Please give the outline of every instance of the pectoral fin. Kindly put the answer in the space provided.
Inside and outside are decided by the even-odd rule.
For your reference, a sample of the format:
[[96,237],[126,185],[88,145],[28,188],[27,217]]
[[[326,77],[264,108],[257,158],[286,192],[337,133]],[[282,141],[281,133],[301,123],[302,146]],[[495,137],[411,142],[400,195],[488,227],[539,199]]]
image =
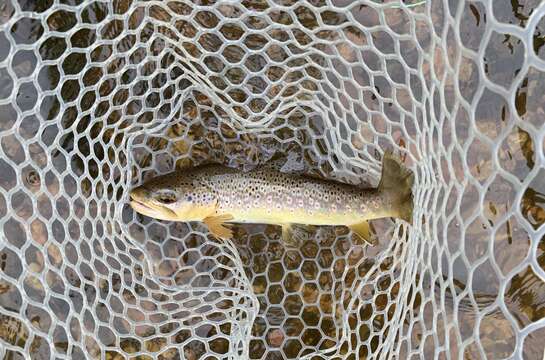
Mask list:
[[284,243],[287,247],[297,248],[301,246],[305,241],[311,239],[311,229],[305,225],[295,224],[282,224],[282,236]]
[[355,224],[349,225],[348,228],[354,232],[357,235],[364,240],[369,244],[373,246],[375,246],[377,240],[372,231],[371,232],[371,227],[368,221],[363,221],[363,222]]
[[222,239],[227,239],[231,238],[233,234],[232,230],[225,226],[225,222],[227,222],[233,219],[233,216],[229,214],[224,214],[220,215],[212,215],[207,217],[202,220],[207,226],[210,232],[215,236]]

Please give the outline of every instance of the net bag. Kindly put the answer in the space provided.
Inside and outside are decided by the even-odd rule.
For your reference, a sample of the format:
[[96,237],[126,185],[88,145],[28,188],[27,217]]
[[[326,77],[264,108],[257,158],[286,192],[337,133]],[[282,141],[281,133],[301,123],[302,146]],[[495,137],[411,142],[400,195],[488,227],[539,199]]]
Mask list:
[[[545,4],[538,0],[500,1],[429,0],[424,2],[323,0],[163,1],[4,0],[0,2],[0,359],[487,359],[541,359],[544,353],[545,323],[545,47]],[[296,159],[314,176],[374,187],[379,181],[382,154],[392,148],[415,173],[413,223],[384,219],[372,222],[379,244],[371,248],[342,227],[318,227],[299,249],[284,247],[279,226],[236,225],[233,241],[214,240],[202,224],[165,222],[138,215],[127,204],[129,189],[154,176],[212,161],[240,168],[253,167],[285,156]]]

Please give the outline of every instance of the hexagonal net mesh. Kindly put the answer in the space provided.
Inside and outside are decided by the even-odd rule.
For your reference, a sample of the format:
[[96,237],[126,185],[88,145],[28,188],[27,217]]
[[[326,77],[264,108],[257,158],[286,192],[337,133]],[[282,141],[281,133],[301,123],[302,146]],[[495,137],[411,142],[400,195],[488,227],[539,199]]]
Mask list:
[[[1,358],[232,359],[522,358],[543,358],[545,330],[545,107],[545,6],[538,1],[499,1],[429,0],[424,3],[320,0],[162,1],[3,0],[0,4],[0,349]],[[284,247],[278,226],[252,225],[236,226],[233,241],[214,240],[202,224],[165,222],[138,215],[127,205],[127,190],[151,176],[213,160],[236,167],[256,166],[277,156],[295,153],[315,176],[375,186],[378,181],[381,155],[389,148],[398,151],[416,175],[414,220],[412,224],[386,219],[373,222],[380,244],[372,248],[356,240],[346,228],[315,228],[313,237],[297,249]]]

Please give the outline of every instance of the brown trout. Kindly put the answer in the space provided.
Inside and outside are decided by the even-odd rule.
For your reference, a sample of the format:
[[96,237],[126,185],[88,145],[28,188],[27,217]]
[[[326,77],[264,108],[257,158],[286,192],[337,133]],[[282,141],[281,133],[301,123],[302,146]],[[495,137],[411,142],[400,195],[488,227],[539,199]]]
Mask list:
[[411,223],[413,209],[412,188],[414,176],[394,155],[387,151],[383,158],[382,175],[378,188],[365,189],[352,185],[303,176],[298,174],[283,173],[272,167],[267,165],[245,172],[219,165],[206,165],[197,167],[191,170],[180,170],[154,178],[131,191],[131,205],[134,210],[144,215],[158,219],[176,221],[203,221],[214,236],[225,239],[232,237],[232,231],[225,223],[252,223],[281,225],[283,230],[283,238],[288,245],[296,245],[298,236],[293,225],[343,225],[348,227],[365,240],[370,241],[368,220],[387,217],[399,218]]

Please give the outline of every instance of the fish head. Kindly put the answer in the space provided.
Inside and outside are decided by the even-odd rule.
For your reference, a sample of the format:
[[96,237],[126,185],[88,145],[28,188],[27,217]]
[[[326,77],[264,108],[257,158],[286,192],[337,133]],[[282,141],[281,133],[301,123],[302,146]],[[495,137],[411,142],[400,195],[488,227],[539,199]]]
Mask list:
[[172,173],[156,177],[149,180],[143,184],[131,190],[130,195],[131,200],[130,204],[133,209],[139,213],[147,216],[162,220],[179,221],[199,221],[215,210],[215,199],[202,183],[177,171]]

